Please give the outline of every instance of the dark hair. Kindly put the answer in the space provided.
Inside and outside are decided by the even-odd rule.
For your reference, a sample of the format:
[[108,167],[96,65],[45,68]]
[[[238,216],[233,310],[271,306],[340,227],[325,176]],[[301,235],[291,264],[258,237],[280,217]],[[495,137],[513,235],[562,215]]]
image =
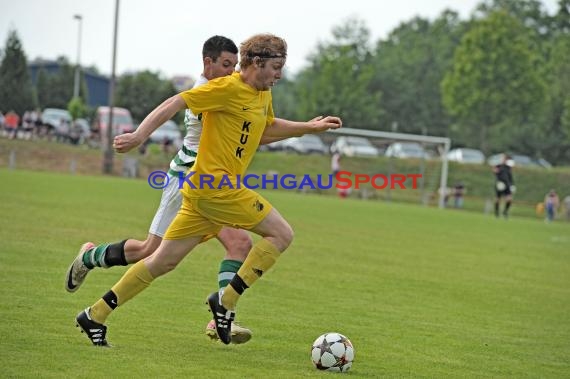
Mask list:
[[209,57],[216,61],[218,57],[220,57],[221,53],[225,51],[235,54],[238,54],[238,49],[235,43],[230,39],[223,36],[215,35],[206,40],[203,46],[202,54],[204,58]]

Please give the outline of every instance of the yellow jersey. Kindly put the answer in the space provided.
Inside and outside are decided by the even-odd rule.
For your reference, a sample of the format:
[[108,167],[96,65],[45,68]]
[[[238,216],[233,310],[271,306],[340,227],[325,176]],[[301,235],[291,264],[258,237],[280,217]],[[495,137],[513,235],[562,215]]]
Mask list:
[[185,183],[183,189],[185,195],[191,197],[201,196],[222,190],[234,189],[244,185],[240,183],[259,145],[260,140],[266,126],[272,124],[274,120],[271,91],[260,91],[243,82],[239,72],[231,75],[211,80],[202,86],[191,89],[180,94],[186,103],[187,107],[196,115],[201,114],[203,127],[199,147],[199,153],[194,165],[187,174],[187,180],[193,184]]

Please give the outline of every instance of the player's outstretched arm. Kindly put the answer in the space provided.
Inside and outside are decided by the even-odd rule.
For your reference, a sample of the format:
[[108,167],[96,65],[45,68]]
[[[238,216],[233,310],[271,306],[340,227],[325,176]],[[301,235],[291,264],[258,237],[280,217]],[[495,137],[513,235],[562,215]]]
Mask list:
[[181,95],[175,95],[166,100],[151,112],[143,121],[136,130],[135,132],[122,134],[115,137],[114,140],[113,146],[116,151],[120,153],[124,153],[129,151],[143,143],[150,135],[150,134],[167,121],[171,119],[177,112],[186,108],[186,104]]
[[333,116],[317,116],[311,120],[304,122],[299,122],[276,118],[270,126],[266,127],[261,139],[261,144],[273,142],[287,138],[301,136],[305,134],[310,134],[319,133],[331,129],[336,129],[342,127],[342,121],[339,117]]

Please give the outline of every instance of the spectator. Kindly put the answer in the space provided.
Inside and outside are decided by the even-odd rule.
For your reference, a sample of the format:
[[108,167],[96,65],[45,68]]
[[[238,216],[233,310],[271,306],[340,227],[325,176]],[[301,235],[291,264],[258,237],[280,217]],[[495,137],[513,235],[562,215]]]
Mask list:
[[7,135],[8,138],[13,139],[16,137],[17,130],[20,123],[20,118],[18,114],[12,110],[11,110],[6,114],[5,119],[5,128]]
[[464,197],[465,191],[465,187],[463,183],[461,182],[457,182],[454,187],[453,191],[454,203],[454,208],[463,208]]
[[444,207],[447,208],[448,206],[450,196],[452,193],[452,189],[449,187],[444,187],[446,188],[440,187],[438,190],[438,200],[443,194],[444,200]]
[[82,131],[80,125],[75,122],[75,121],[76,120],[72,121],[69,128],[69,132],[67,138],[69,142],[70,143],[74,145],[78,145],[82,139]]
[[61,117],[60,121],[59,126],[54,128],[55,136],[56,141],[59,142],[65,143],[69,142],[71,129],[71,126],[69,121]]
[[496,193],[495,206],[495,215],[498,219],[499,215],[501,198],[504,198],[505,202],[503,213],[504,218],[508,218],[508,213],[512,203],[512,195],[515,191],[514,181],[511,170],[514,165],[514,161],[506,154],[503,154],[502,162],[494,167],[493,170],[495,174],[495,189]]
[[[330,180],[332,180],[336,179],[336,175],[341,171],[341,166],[340,162],[341,158],[341,155],[339,151],[335,150],[332,155],[331,160],[331,171],[333,178]],[[344,198],[348,197],[351,193],[351,189],[349,188],[338,188],[337,191],[339,197]]]
[[23,116],[22,119],[23,119],[22,126],[23,132],[21,136],[22,139],[30,139],[34,128],[32,117],[32,112],[30,111],[25,111]]
[[339,172],[341,168],[340,163],[341,156],[339,152],[337,151],[336,151],[332,154],[331,163],[331,169],[333,177],[336,177],[337,173]]
[[557,194],[553,188],[546,195],[544,201],[544,206],[546,214],[546,222],[552,222],[556,216],[556,212],[558,208],[560,203],[559,198]]
[[33,124],[33,128],[32,137],[36,138],[40,136],[40,132],[42,127],[42,114],[40,110],[41,109],[37,109],[33,111],[32,110],[31,117]]
[[171,149],[173,146],[172,140],[169,138],[165,136],[162,141],[161,144],[162,150],[164,154],[169,155],[171,154]]

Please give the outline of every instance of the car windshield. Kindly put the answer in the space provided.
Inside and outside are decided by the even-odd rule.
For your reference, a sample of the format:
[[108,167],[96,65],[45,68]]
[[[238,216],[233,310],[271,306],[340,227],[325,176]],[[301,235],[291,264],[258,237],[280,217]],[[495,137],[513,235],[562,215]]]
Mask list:
[[364,138],[354,137],[349,137],[351,138],[347,138],[347,142],[349,145],[356,146],[369,147],[372,145],[371,144],[368,140]]
[[474,150],[463,150],[463,155],[464,159],[481,159],[483,158],[483,154],[481,152]]
[[76,119],[75,122],[75,124],[82,127],[83,128],[89,128],[89,124],[87,120],[83,119]]
[[522,165],[533,165],[536,163],[532,162],[532,161],[530,157],[522,155],[513,155],[513,159],[517,164]]
[[411,153],[422,153],[423,151],[423,150],[421,146],[416,144],[402,144],[402,151],[403,151]]
[[171,121],[167,121],[166,123],[162,125],[159,129],[171,131],[177,131],[179,130],[178,127],[175,122]]
[[[114,125],[121,124],[132,124],[132,119],[127,115],[118,114],[114,114],[113,117],[113,123]],[[106,115],[105,118],[106,123],[109,123],[109,115]]]
[[70,116],[68,112],[64,110],[50,109],[44,111],[44,117],[54,117],[68,119],[70,118]]

